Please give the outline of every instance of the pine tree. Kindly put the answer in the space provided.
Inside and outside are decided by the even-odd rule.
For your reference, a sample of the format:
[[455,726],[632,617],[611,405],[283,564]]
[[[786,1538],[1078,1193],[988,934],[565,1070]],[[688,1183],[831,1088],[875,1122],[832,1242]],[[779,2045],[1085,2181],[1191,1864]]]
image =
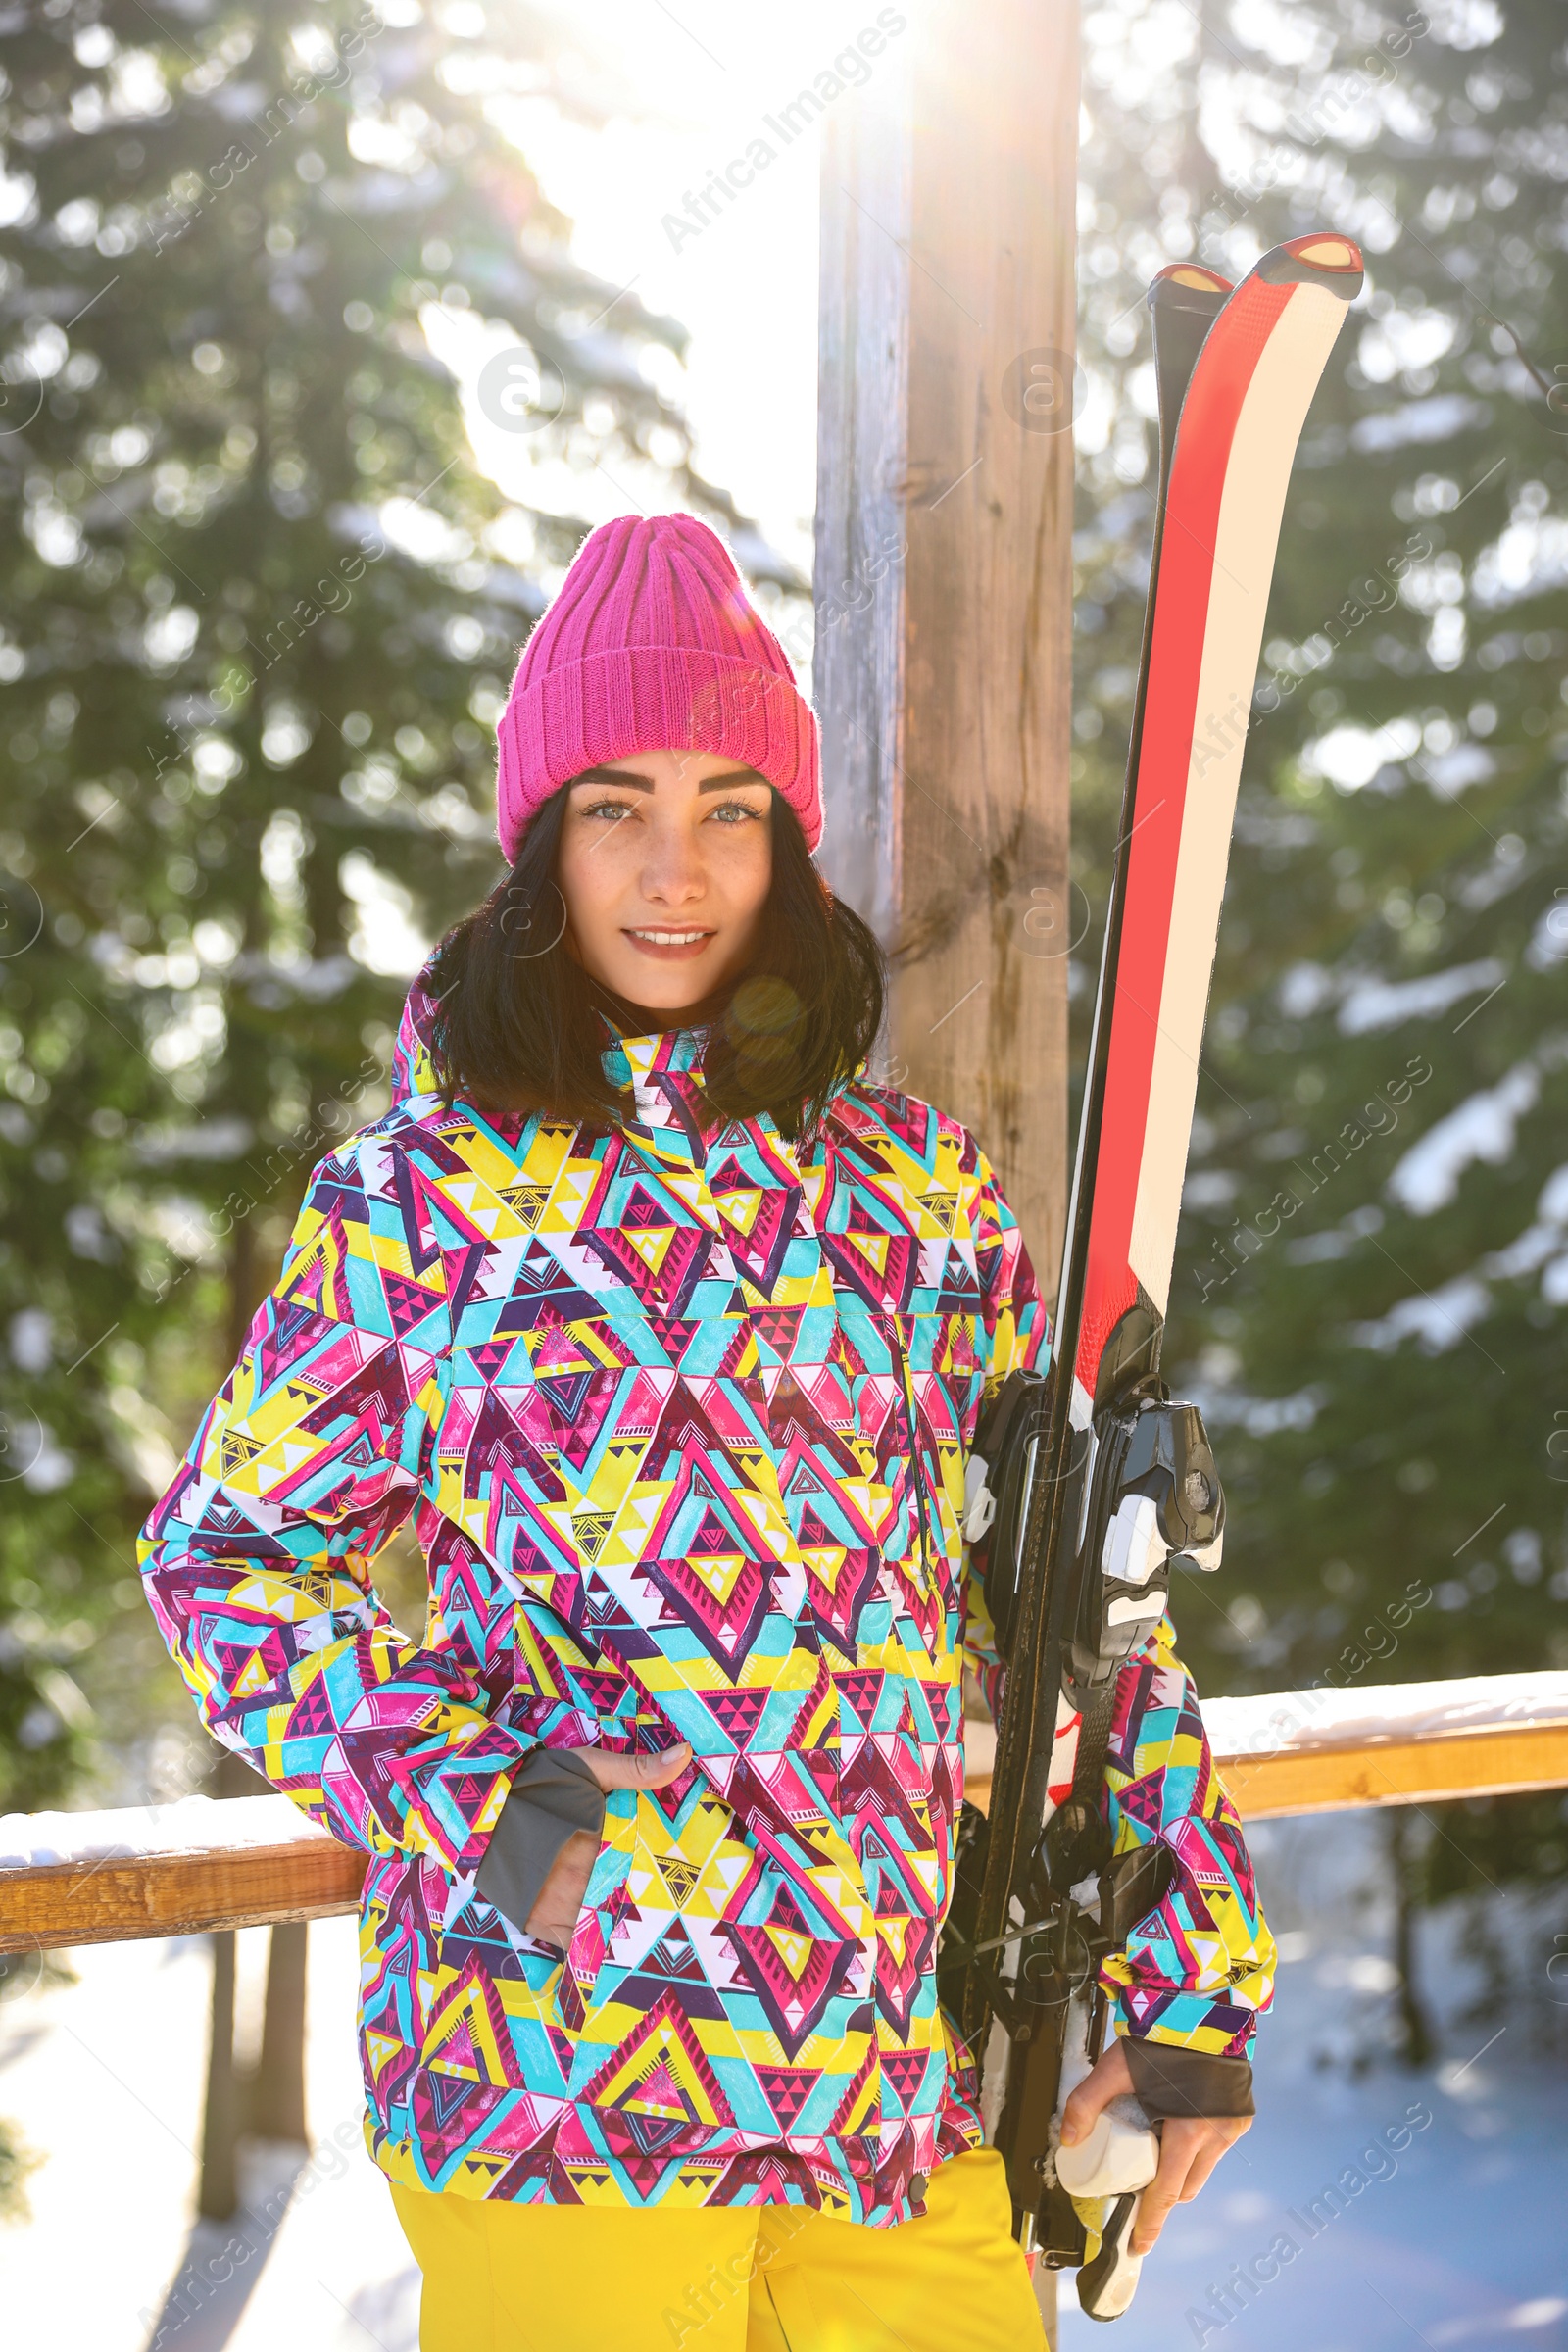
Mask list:
[[[578,47],[557,61],[545,20],[514,20],[526,55],[497,53],[477,10],[449,9],[439,29],[409,0],[316,0],[305,10],[186,0],[170,25],[133,0],[50,0],[0,21],[0,122],[9,170],[0,198],[0,510],[11,526],[0,575],[0,681],[6,698],[0,875],[0,1144],[6,1210],[0,1315],[10,1343],[0,1376],[0,1805],[38,1806],[66,1792],[92,1750],[74,1655],[118,1743],[162,1716],[190,1728],[164,1777],[175,1791],[209,1765],[130,1575],[134,1532],[271,1275],[311,1164],[379,1109],[403,981],[420,950],[493,882],[493,730],[512,660],[585,526],[559,507],[562,478],[601,466],[629,503],[677,500],[736,528],[731,503],[698,476],[655,354],[679,357],[683,331],[575,266],[566,222],[491,120],[488,97],[556,80],[578,110],[594,106]],[[303,2138],[304,1929],[273,1933],[261,2066],[242,2082],[232,2063],[233,1937],[217,1937],[200,2210],[230,2213],[240,2132]],[[473,466],[454,383],[435,352],[470,331],[492,342],[477,399],[541,453],[539,508],[509,506]],[[734,531],[742,551],[785,580],[752,533]]]
[[[189,0],[163,19],[132,0],[54,0],[1,20],[0,364],[0,692],[4,692],[0,1076],[7,1239],[0,1259],[5,1520],[0,1540],[0,1806],[48,1802],[81,1762],[86,1720],[73,1657],[113,1635],[90,1679],[113,1735],[139,1725],[155,1690],[185,1721],[131,1576],[133,1533],[271,1275],[311,1163],[377,1111],[408,964],[493,882],[493,725],[516,648],[585,527],[545,493],[599,465],[627,492],[739,520],[724,497],[694,475],[680,412],[656,386],[683,332],[574,264],[568,227],[489,116],[491,95],[566,76],[585,107],[580,57],[558,67],[541,25],[521,18],[522,55],[499,52],[473,10],[437,28],[408,0],[315,0],[299,9]],[[472,464],[454,381],[431,345],[485,332],[496,349],[479,390],[540,452],[538,510],[508,504]]]
[[[1086,361],[1098,383],[1082,487],[1081,794],[1090,890],[1106,865],[1136,646],[1152,444],[1137,291],[1163,261],[1192,254],[1236,275],[1277,239],[1332,223],[1363,242],[1370,283],[1309,419],[1286,515],[1244,780],[1179,1249],[1166,1365],[1208,1408],[1234,1506],[1222,1592],[1195,1581],[1179,1594],[1183,1639],[1207,1688],[1263,1689],[1457,1676],[1568,1662],[1568,1399],[1560,1359],[1568,1279],[1568,1178],[1561,1166],[1568,1076],[1560,995],[1568,938],[1563,656],[1568,647],[1568,321],[1562,287],[1568,139],[1561,13],[1544,0],[1373,12],[1307,1],[1281,9],[1102,11],[1090,21]],[[1461,1886],[1484,1840],[1487,1874],[1564,1872],[1555,1798],[1445,1811],[1422,1867],[1430,1893]]]

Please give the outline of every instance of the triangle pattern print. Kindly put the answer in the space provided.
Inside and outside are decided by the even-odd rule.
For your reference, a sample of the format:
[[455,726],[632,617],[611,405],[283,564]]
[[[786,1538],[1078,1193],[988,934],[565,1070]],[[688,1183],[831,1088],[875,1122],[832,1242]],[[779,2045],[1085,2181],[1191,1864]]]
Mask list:
[[[981,2135],[971,2081],[938,2017],[932,1954],[948,1903],[962,1773],[962,1668],[995,1669],[961,1542],[964,1460],[988,1388],[1044,1355],[1046,1320],[1018,1229],[973,1138],[950,1118],[860,1074],[835,1089],[815,1125],[790,1136],[768,1115],[716,1119],[705,1100],[703,1031],[605,1036],[604,1069],[622,1115],[588,1121],[486,1112],[437,1083],[437,1010],[421,983],[404,1014],[392,1108],[315,1171],[280,1278],[143,1538],[144,1582],[159,1625],[208,1722],[328,1833],[364,1851],[361,2041],[372,2153],[395,2182],[475,2198],[653,2208],[784,2201],[874,2227],[908,2219],[910,2181]],[[1167,1838],[1184,1864],[1170,1901],[1145,1928],[1122,2021],[1216,2051],[1246,2049],[1271,1961],[1240,1833],[1204,1748],[1201,1718],[1162,1633],[1131,1671],[1111,1751],[1127,1824]],[[540,1745],[648,1756],[682,1740],[691,1757],[664,1788],[612,1790],[583,1906],[564,1956],[501,1916],[476,1886],[522,1760]],[[406,1524],[426,1563],[424,1605],[394,1614],[376,1589],[376,1554]],[[1200,1819],[1174,1824],[1178,1785]]]
[[714,2128],[734,2121],[731,2108],[677,1998],[671,1992],[657,2000],[586,2086],[583,2098],[593,2107],[613,2110],[623,2119],[644,2118],[657,2130],[665,2126]]
[[742,1971],[788,2059],[793,2061],[823,2025],[858,1955],[858,1945],[849,1941],[836,1942],[811,1929],[786,1884],[778,1888],[769,1918],[759,1925],[740,1920],[726,1922],[723,1931],[735,1949]]

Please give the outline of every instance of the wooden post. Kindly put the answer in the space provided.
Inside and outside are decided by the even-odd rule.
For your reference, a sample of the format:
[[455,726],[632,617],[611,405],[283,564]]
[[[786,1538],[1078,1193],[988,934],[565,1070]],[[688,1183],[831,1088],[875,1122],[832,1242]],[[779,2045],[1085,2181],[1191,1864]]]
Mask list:
[[248,2128],[258,2138],[309,2145],[306,2098],[306,2079],[309,1928],[305,1921],[274,1924],[270,1931],[262,2040],[250,2090]]
[[237,2151],[240,2122],[240,2097],[234,2060],[236,1947],[233,1932],[214,1934],[210,2045],[205,2094],[197,2210],[203,2219],[226,2220],[234,2214],[238,2201]]
[[[225,2220],[233,2216],[238,2204],[238,2142],[244,2127],[245,2090],[235,2053],[237,1951],[234,1932],[214,1934],[209,2061],[205,2090],[197,2209],[203,2219]],[[213,1777],[213,1793],[222,1799],[240,1798],[258,1784],[259,1775],[229,1750],[218,1749]]]
[[[836,889],[873,923],[894,960],[890,1049],[896,1081],[964,1120],[992,1158],[1048,1294],[1057,1278],[1066,1209],[1066,951],[1075,940],[1068,882],[1074,272],[1078,87],[1077,0],[928,0],[876,58],[870,81],[827,116],[822,154],[814,693],[823,727],[826,870]],[[1035,2285],[1051,2345],[1056,2342],[1055,2276],[1040,2269]]]
[[1048,1292],[1057,1279],[1066,1197],[1066,949],[1075,932],[1067,884],[1077,13],[1071,0],[928,0],[876,58],[870,79],[823,120],[815,693],[824,734],[827,871],[836,888],[873,923],[895,958],[890,1051],[900,1083],[965,1120],[993,1159]]
[[[308,2143],[305,2085],[308,1929],[303,1921],[278,1921],[270,1929],[262,2042],[254,2068],[242,2070],[235,2049],[237,1952],[234,1932],[215,1933],[209,2062],[205,2093],[197,2208],[203,2218],[226,2220],[238,2209],[239,2144],[244,2135]],[[262,1777],[241,1758],[224,1749],[218,1754],[213,1792],[222,1799],[241,1800],[268,1788]]]

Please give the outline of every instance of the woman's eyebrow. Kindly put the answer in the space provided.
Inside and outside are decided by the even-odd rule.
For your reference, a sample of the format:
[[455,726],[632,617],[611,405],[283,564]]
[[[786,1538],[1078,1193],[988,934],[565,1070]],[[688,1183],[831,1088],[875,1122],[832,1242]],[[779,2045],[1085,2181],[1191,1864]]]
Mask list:
[[651,793],[655,790],[653,779],[636,773],[601,765],[589,768],[571,779],[572,786],[593,782],[603,784],[622,786]]
[[754,769],[745,767],[730,771],[700,781],[698,788],[699,794],[749,783],[765,785],[768,780]]

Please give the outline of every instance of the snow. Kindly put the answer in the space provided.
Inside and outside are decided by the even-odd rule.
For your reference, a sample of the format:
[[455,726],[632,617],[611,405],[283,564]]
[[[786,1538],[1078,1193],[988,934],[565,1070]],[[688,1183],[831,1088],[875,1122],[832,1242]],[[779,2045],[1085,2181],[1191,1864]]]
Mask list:
[[[1549,1175],[1539,1197],[1535,1220],[1501,1248],[1483,1256],[1474,1269],[1451,1279],[1440,1292],[1402,1299],[1379,1321],[1356,1326],[1353,1335],[1360,1345],[1391,1348],[1406,1336],[1418,1336],[1431,1351],[1440,1351],[1454,1343],[1490,1306],[1489,1282],[1518,1281],[1540,1271],[1542,1298],[1553,1305],[1568,1301],[1568,1168],[1566,1164]],[[1327,1237],[1317,1236],[1289,1248],[1293,1259],[1310,1252]]]
[[1482,1260],[1481,1271],[1488,1276],[1502,1279],[1518,1279],[1537,1270],[1559,1251],[1566,1237],[1555,1224],[1535,1223],[1525,1229],[1510,1243]]
[[410,980],[424,966],[432,944],[413,920],[413,898],[403,885],[377,867],[367,854],[354,849],[340,860],[339,873],[343,890],[356,906],[349,948],[356,960],[376,974]]
[[1540,1092],[1540,1073],[1527,1059],[1515,1065],[1494,1087],[1478,1091],[1429,1129],[1396,1164],[1387,1184],[1388,1195],[1415,1216],[1430,1215],[1454,1200],[1463,1171],[1476,1160],[1501,1166],[1512,1153],[1517,1121],[1534,1106]]
[[1342,791],[1348,792],[1367,788],[1385,765],[1410,758],[1420,747],[1423,735],[1419,721],[1402,715],[1376,729],[1346,723],[1333,728],[1304,748],[1301,762],[1304,773],[1326,777]]
[[1538,1198],[1535,1221],[1506,1246],[1484,1260],[1481,1271],[1491,1276],[1509,1279],[1535,1270],[1548,1258],[1556,1256],[1568,1244],[1568,1163],[1562,1164],[1548,1176]]
[[1473,1275],[1462,1275],[1452,1280],[1434,1293],[1423,1293],[1401,1299],[1381,1318],[1352,1325],[1350,1335],[1356,1345],[1382,1351],[1392,1350],[1408,1338],[1416,1338],[1426,1352],[1441,1353],[1457,1344],[1473,1324],[1481,1320],[1490,1308],[1491,1295],[1486,1285]]
[[1252,1437],[1267,1437],[1284,1430],[1304,1430],[1312,1427],[1327,1396],[1322,1387],[1310,1386],[1287,1396],[1275,1397],[1254,1396],[1221,1384],[1189,1384],[1209,1427],[1240,1425]]
[[1239,1189],[1240,1178],[1231,1171],[1218,1169],[1210,1170],[1196,1168],[1190,1170],[1185,1180],[1182,1195],[1182,1206],[1190,1211],[1227,1206]]
[[1362,371],[1374,383],[1388,383],[1399,372],[1426,368],[1445,355],[1453,342],[1458,322],[1455,317],[1436,309],[1409,311],[1395,308],[1362,327],[1357,359]]
[[[1440,2014],[1445,2051],[1436,2069],[1408,2072],[1386,2055],[1386,2024],[1396,2006],[1387,1901],[1379,1866],[1381,1822],[1366,1814],[1259,1825],[1250,1833],[1266,1908],[1281,1941],[1276,2008],[1260,2029],[1256,2067],[1257,2122],[1193,2205],[1178,2207],[1144,2269],[1138,2295],[1115,2339],[1116,2352],[1181,2352],[1200,2345],[1226,2352],[1568,2352],[1568,2099],[1564,2067],[1533,2041],[1529,2020],[1516,2012],[1465,2020],[1463,1997],[1473,1989],[1446,1920],[1426,1920],[1418,1932],[1418,1974]],[[1298,2249],[1221,2322],[1209,2298],[1285,2233]],[[1061,2280],[1061,2352],[1088,2352],[1099,2331],[1078,2310],[1070,2275]],[[1324,2187],[1338,2183],[1340,2211],[1324,2223]]]
[[1361,417],[1350,432],[1351,445],[1362,451],[1386,451],[1411,444],[1450,440],[1472,424],[1484,422],[1490,414],[1485,405],[1459,394],[1444,394],[1407,403],[1396,409]]
[[1391,982],[1374,975],[1353,980],[1341,1005],[1337,1022],[1343,1034],[1355,1035],[1391,1028],[1411,1018],[1432,1018],[1470,994],[1495,989],[1507,978],[1507,966],[1493,956],[1401,982]]
[[1423,12],[1430,24],[1432,38],[1460,52],[1489,46],[1499,37],[1503,29],[1503,17],[1494,0],[1431,0]]
[[1202,1717],[1216,1758],[1223,1759],[1330,1742],[1375,1743],[1417,1737],[1449,1737],[1481,1729],[1541,1727],[1568,1723],[1568,1670],[1547,1669],[1525,1673],[1468,1678],[1461,1685],[1443,1680],[1354,1689],[1323,1685],[1307,1690],[1203,1700]]
[[1548,971],[1568,957],[1568,889],[1559,884],[1554,891],[1552,904],[1540,914],[1525,954],[1527,961],[1534,970]]
[[1309,961],[1300,961],[1289,967],[1280,980],[1278,994],[1281,1010],[1289,1020],[1306,1019],[1333,996],[1336,978],[1325,966]]
[[268,1848],[324,1840],[326,1835],[284,1794],[265,1794],[220,1801],[198,1793],[172,1803],[101,1810],[0,1815],[0,1867],[96,1864],[124,1858],[129,1853],[161,1855],[209,1852],[217,1846]]
[[[91,1947],[71,1954],[77,1985],[18,1983],[15,1997],[0,2003],[0,2111],[46,2160],[25,2183],[32,2221],[0,2226],[6,2344],[24,2352],[274,2352],[281,2342],[309,2352],[417,2352],[417,2278],[381,2177],[362,2148],[363,2098],[353,2026],[357,1977],[356,1922],[343,1917],[311,1928],[309,2109],[316,2135],[312,2155],[277,2146],[253,2146],[243,2173],[244,2212],[223,2225],[192,2218],[212,1966],[205,1936]],[[243,2017],[254,2010],[266,1954],[266,1930],[239,1936]]]
[[1332,1262],[1338,1261],[1348,1255],[1361,1236],[1360,1228],[1332,1228],[1287,1242],[1285,1252],[1287,1261],[1294,1265]]
[[1561,586],[1568,577],[1568,520],[1555,516],[1517,514],[1493,546],[1481,552],[1475,564],[1472,588],[1478,606],[1499,610]]
[[[1424,730],[1416,718],[1404,714],[1375,729],[1345,721],[1306,745],[1300,760],[1304,773],[1326,777],[1344,794],[1369,789],[1396,790],[1403,784],[1402,762],[1441,799],[1449,800],[1472,784],[1489,781],[1497,772],[1495,756],[1477,743],[1463,742],[1422,753]],[[1406,575],[1406,600],[1435,612],[1434,627],[1441,631],[1463,630],[1463,621],[1443,584],[1450,576],[1434,567]]]
[[1467,743],[1458,745],[1448,751],[1430,755],[1422,760],[1417,771],[1442,798],[1452,798],[1471,784],[1490,780],[1496,772],[1495,758],[1482,746]]

